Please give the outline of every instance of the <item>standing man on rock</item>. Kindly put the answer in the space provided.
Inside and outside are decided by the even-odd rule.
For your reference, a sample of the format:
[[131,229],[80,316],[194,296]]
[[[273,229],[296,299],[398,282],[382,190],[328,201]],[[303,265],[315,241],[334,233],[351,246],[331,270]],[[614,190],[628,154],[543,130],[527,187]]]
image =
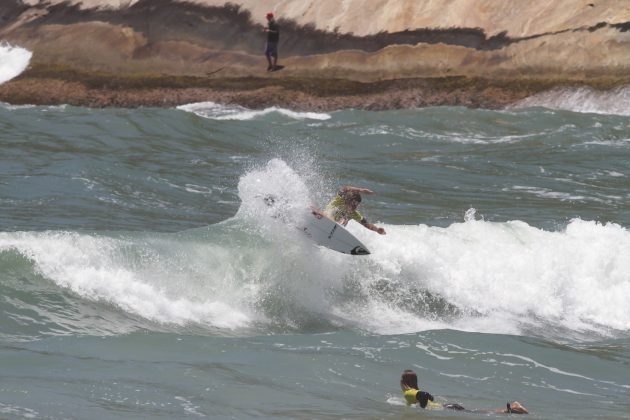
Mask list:
[[267,27],[263,31],[267,33],[267,40],[265,50],[265,54],[268,62],[268,66],[267,71],[273,71],[278,69],[277,63],[278,55],[279,29],[272,12],[267,12],[266,17],[268,23]]

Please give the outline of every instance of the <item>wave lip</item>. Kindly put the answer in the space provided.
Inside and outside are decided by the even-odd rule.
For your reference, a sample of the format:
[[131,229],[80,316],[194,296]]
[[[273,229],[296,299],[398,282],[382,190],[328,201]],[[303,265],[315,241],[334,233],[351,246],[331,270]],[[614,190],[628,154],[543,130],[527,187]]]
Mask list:
[[583,113],[591,113],[630,116],[630,86],[626,86],[613,89],[609,91],[601,91],[585,87],[568,89],[566,88],[555,89],[528,97],[514,104],[511,108],[518,108],[541,107],[564,110]]
[[278,107],[272,107],[261,110],[254,110],[236,105],[223,105],[212,102],[201,102],[178,106],[177,109],[188,112],[191,112],[201,117],[216,120],[240,120],[242,121],[253,120],[267,115],[276,113],[289,118],[297,120],[303,120],[307,119],[316,120],[327,120],[331,118],[330,114],[311,112],[300,112]]
[[23,48],[12,46],[8,44],[0,44],[0,85],[16,77],[26,69],[32,56],[33,53]]

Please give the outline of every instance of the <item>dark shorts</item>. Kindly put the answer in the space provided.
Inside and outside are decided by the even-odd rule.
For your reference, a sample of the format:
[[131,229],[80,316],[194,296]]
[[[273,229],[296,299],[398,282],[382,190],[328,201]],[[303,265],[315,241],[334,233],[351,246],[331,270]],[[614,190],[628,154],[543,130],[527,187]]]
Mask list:
[[265,51],[265,55],[277,56],[278,54],[278,43],[276,42],[267,42],[266,44]]

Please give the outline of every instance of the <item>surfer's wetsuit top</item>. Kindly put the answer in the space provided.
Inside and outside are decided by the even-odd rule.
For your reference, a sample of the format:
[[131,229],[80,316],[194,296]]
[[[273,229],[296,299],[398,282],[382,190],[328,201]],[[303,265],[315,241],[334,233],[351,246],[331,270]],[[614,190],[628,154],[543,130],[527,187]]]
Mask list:
[[267,32],[267,41],[265,49],[265,55],[277,56],[278,52],[279,33],[279,29],[277,24],[274,20],[270,20],[268,25],[269,32]]
[[342,193],[338,192],[334,199],[329,202],[324,211],[327,216],[338,222],[343,219],[347,219],[345,221],[354,220],[365,225],[367,222],[360,212],[356,210],[352,211],[347,209],[344,197]]
[[267,34],[267,42],[272,43],[276,43],[276,45],[279,41],[279,29],[278,24],[274,21],[276,20],[271,20],[273,21],[268,22],[268,27],[269,31]]

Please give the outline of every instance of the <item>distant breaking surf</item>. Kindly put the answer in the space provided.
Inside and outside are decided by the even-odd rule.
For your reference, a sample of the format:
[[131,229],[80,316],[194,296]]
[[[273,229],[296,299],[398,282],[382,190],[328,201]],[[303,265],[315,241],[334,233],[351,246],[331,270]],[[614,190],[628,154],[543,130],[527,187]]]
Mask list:
[[0,45],[0,85],[16,77],[26,69],[32,56],[32,52],[20,47],[15,47],[5,43]]
[[512,106],[512,108],[547,107],[545,108],[566,110],[577,112],[629,116],[630,114],[630,86],[626,86],[607,91],[600,91],[590,88],[583,87],[579,88],[560,88],[545,92],[523,99]]
[[219,104],[212,102],[203,102],[184,105],[177,107],[177,109],[193,113],[204,118],[219,120],[252,120],[265,115],[276,113],[293,119],[302,120],[306,119],[317,120],[326,120],[331,118],[330,114],[311,112],[299,112],[277,107],[272,107],[261,110],[254,110],[236,105],[228,106]]

